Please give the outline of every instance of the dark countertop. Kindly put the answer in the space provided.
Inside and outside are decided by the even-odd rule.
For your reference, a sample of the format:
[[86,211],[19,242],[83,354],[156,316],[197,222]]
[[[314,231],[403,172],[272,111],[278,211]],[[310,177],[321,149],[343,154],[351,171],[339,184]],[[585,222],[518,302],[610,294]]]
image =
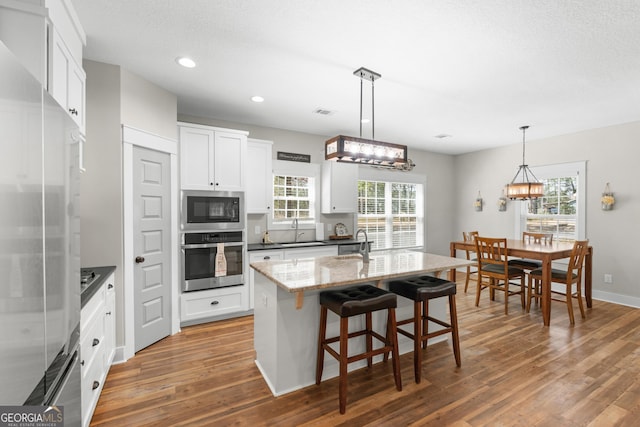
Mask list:
[[[318,241],[303,242],[299,242],[293,247],[284,245],[281,243],[276,243],[268,244],[258,243],[248,244],[247,247],[248,251],[269,250],[295,249],[299,248],[308,247],[316,247],[338,245],[344,245],[351,244],[360,243],[361,241],[353,239],[339,239],[335,240],[322,240],[323,245],[318,245]],[[309,245],[304,245],[304,243],[308,243]]]
[[[81,294],[81,308],[85,305],[97,291],[107,278],[112,273],[116,270],[116,266],[105,266],[101,267],[88,267],[88,268],[94,271],[100,277],[92,283]],[[83,266],[83,269],[87,268]]]

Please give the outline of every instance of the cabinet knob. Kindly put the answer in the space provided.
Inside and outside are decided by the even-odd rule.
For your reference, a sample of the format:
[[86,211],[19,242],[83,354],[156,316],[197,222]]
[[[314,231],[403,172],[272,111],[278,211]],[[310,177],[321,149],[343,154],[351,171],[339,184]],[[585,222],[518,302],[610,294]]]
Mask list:
[[219,301],[215,300],[211,302],[211,305],[215,305],[219,304]]
[[78,111],[74,108],[70,108],[69,111],[70,114],[72,115],[76,115],[76,116],[78,115]]
[[104,314],[108,315],[111,315],[112,313],[113,312],[109,311]]
[[114,287],[113,284],[109,283],[107,286],[108,289],[112,289]]
[[270,256],[266,256],[262,259],[267,260],[271,259],[271,257]]
[[92,344],[93,347],[97,346],[100,342],[99,339],[95,338],[94,337]]
[[135,262],[138,263],[143,263],[145,260],[145,258],[141,256],[137,256],[135,259]]
[[219,186],[219,183],[217,182],[214,184],[217,186]]
[[84,366],[85,365],[85,361],[83,360],[80,362],[81,366]]
[[210,182],[210,185],[212,186],[215,184],[212,182]]
[[97,389],[100,385],[101,384],[97,381],[94,381],[92,385],[92,390],[93,390]]

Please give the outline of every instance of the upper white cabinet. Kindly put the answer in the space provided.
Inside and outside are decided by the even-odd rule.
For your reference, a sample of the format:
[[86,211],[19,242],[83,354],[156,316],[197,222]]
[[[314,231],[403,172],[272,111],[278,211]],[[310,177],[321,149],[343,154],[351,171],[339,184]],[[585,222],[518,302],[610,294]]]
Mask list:
[[248,139],[247,146],[247,173],[245,198],[246,202],[247,213],[252,214],[263,214],[271,212],[272,196],[272,150],[273,142],[264,140]]
[[186,123],[179,123],[180,152],[181,162],[181,189],[197,190],[238,191],[244,190],[244,166],[247,148],[247,138],[248,132],[217,128]]
[[58,31],[54,28],[51,33],[51,43],[49,92],[67,112],[77,124],[82,134],[85,134],[85,91],[86,75],[84,71],[74,58]]
[[86,36],[70,0],[45,0],[45,4],[51,24],[48,35],[49,41],[48,90],[54,98],[67,112],[79,127],[81,134],[85,134],[85,123],[86,117],[85,98],[86,75],[82,67],[82,50],[86,42]]
[[321,209],[323,214],[340,213],[353,213],[357,212],[357,194],[358,166],[353,164],[342,163],[331,161],[325,161],[322,166],[322,196]]

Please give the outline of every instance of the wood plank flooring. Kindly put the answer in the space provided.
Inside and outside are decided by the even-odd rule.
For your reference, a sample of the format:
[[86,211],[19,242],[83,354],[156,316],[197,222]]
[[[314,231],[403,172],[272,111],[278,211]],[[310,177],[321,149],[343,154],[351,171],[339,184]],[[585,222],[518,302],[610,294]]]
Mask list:
[[565,304],[553,303],[551,327],[544,328],[539,307],[533,307],[529,315],[520,310],[518,299],[510,299],[509,315],[505,316],[501,295],[491,302],[483,292],[479,308],[474,307],[475,290],[464,293],[464,281],[459,281],[457,300],[463,367],[456,368],[450,340],[429,346],[424,358],[422,383],[416,386],[413,379],[412,352],[401,356],[403,392],[395,391],[391,363],[382,363],[350,373],[346,414],[339,415],[337,379],[326,380],[319,386],[312,386],[277,398],[272,396],[254,363],[252,316],[183,328],[181,333],[167,338],[141,351],[128,361],[111,368],[92,421],[91,426],[409,426],[637,426],[640,421],[640,310],[595,300],[584,321],[577,315],[575,328],[570,326]]

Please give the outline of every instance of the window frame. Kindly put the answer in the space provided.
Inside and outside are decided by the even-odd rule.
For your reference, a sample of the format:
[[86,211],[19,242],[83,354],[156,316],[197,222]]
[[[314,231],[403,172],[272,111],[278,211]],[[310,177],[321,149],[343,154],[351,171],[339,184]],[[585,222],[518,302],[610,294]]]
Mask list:
[[[573,162],[529,167],[540,182],[547,179],[576,176],[576,198],[575,235],[573,240],[581,240],[585,239],[586,231],[586,161]],[[523,231],[526,231],[526,220],[528,216],[528,207],[529,201],[519,201],[519,208],[515,209],[515,236],[521,236]],[[558,235],[554,234],[554,241]]]
[[[426,211],[425,207],[426,203],[426,178],[424,175],[393,171],[389,171],[368,167],[360,166],[358,181],[363,181],[384,182],[386,185],[385,193],[391,195],[391,184],[411,184],[418,185],[416,192],[416,246],[389,247],[383,248],[376,248],[376,250],[415,249],[424,249],[426,240]],[[388,211],[392,217],[392,199],[389,195],[388,206]],[[357,229],[358,221],[360,213],[356,210],[354,222]],[[391,217],[386,217],[385,213],[386,221],[391,221]],[[390,242],[392,243],[394,239],[390,238]],[[392,234],[392,228],[390,228]]]
[[318,199],[320,192],[320,165],[309,163],[294,162],[274,160],[271,178],[271,196],[272,207],[271,211],[267,216],[267,221],[269,230],[289,230],[292,226],[292,219],[276,221],[274,218],[275,213],[274,192],[274,184],[273,186],[274,177],[278,175],[295,176],[304,176],[310,178],[309,195],[309,200],[310,206],[309,210],[313,217],[299,220],[298,229],[315,229],[315,224],[320,220],[320,204]]

